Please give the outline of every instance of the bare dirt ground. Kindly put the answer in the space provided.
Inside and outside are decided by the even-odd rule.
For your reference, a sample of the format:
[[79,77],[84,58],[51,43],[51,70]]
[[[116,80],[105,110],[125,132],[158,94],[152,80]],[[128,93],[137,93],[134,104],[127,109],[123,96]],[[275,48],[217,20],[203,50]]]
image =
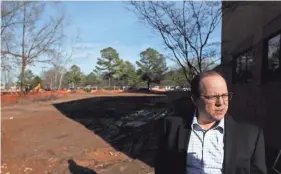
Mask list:
[[[145,108],[153,108],[160,109],[165,108],[165,103],[163,99],[151,94],[131,94],[121,93],[119,94],[71,94],[62,98],[50,101],[38,102],[29,102],[5,105],[1,106],[1,121],[2,125],[1,136],[1,140],[2,144],[1,149],[1,173],[6,174],[25,174],[30,173],[41,174],[67,174],[71,173],[76,174],[90,173],[113,174],[119,173],[132,174],[153,173],[153,160],[155,149],[155,136],[149,136],[149,141],[142,139],[142,134],[153,134],[150,127],[150,131],[145,131],[137,128],[129,129],[129,124],[140,125],[145,121],[129,122],[130,118],[134,116],[140,118],[135,112]],[[149,143],[139,145],[145,141]],[[151,115],[152,111],[145,115]],[[157,113],[159,110],[152,112]],[[133,116],[129,115],[133,112]],[[137,130],[135,134],[133,130]]]

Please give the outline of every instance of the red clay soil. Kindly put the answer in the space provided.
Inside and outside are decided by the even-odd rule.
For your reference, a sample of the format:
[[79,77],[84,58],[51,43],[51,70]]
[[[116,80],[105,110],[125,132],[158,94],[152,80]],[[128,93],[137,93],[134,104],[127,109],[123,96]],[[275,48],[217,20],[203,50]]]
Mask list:
[[121,93],[124,91],[122,90],[111,90],[100,89],[96,90],[91,90],[91,92],[89,93],[96,94],[116,94]]
[[20,97],[19,95],[11,94],[4,94],[6,95],[1,95],[1,104],[3,105],[13,103],[17,103]]
[[51,91],[35,92],[31,92],[26,95],[21,95],[19,92],[15,93],[1,93],[1,105],[13,104],[18,103],[30,101],[38,101],[51,100],[57,98],[61,98],[69,95],[70,94],[85,94],[104,95],[112,95],[125,93],[125,94],[137,92],[139,91],[135,90],[126,91],[122,90],[111,90],[100,89],[96,90],[92,90],[89,92],[83,91],[85,90],[80,90],[70,91],[72,92],[65,90],[59,90],[55,92]]
[[22,95],[19,93],[11,93],[1,94],[1,105],[13,104],[21,102],[32,101],[40,101],[49,100],[66,96],[67,94],[68,93],[55,92],[49,91],[45,91],[43,92],[33,92],[29,93],[26,95]]
[[[88,95],[70,94],[65,97],[60,99],[43,102],[35,102],[19,103],[7,105],[3,105],[1,109],[2,115],[1,119],[2,127],[1,140],[2,144],[1,151],[2,152],[1,167],[2,172],[8,174],[26,174],[30,173],[39,174],[69,174],[71,170],[75,170],[71,167],[76,166],[75,171],[80,168],[94,171],[99,174],[116,174],[120,173],[129,174],[138,173],[142,174],[147,173],[152,173],[153,169],[142,162],[137,160],[133,160],[121,152],[117,151],[101,138],[93,132],[86,128],[81,124],[65,116],[55,108],[52,104],[75,100],[94,96],[90,94]],[[139,94],[119,94],[122,95],[141,95]],[[3,99],[6,103],[7,96]],[[9,96],[11,101],[13,97]]]

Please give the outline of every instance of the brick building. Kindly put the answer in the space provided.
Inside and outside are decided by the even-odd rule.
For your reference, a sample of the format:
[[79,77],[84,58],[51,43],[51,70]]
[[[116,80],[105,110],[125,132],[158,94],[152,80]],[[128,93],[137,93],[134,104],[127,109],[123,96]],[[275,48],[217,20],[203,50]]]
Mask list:
[[271,167],[279,149],[281,149],[281,52],[280,48],[281,44],[281,2],[249,2],[235,2],[227,1],[222,5],[229,8],[224,14],[222,18],[222,58],[220,66],[216,67],[217,70],[222,72],[225,76],[230,85],[230,90],[236,93],[230,105],[230,112],[239,119],[244,119],[261,124],[264,128],[268,159],[268,166],[272,173]]

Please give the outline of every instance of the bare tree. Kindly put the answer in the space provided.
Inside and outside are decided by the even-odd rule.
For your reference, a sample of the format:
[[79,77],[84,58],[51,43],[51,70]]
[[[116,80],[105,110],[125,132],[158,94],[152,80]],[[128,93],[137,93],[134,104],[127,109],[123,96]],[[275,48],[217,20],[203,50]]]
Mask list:
[[17,18],[19,14],[20,10],[23,6],[24,4],[18,1],[14,1],[6,2],[8,1],[5,1],[1,2],[1,35],[5,33],[6,34],[8,33],[5,31],[10,29],[15,25],[20,23],[20,22]]
[[12,69],[11,65],[7,64],[6,65],[7,61],[3,61],[5,62],[1,62],[1,84],[4,83],[5,90],[6,89],[8,89],[10,87],[11,83],[12,73]]
[[51,68],[47,70],[48,71],[43,72],[43,79],[45,88],[49,88],[52,89],[54,87],[54,83],[53,79],[55,75],[55,73],[56,73],[54,68]]
[[74,50],[74,46],[69,54],[66,54],[63,56],[65,59],[61,67],[60,72],[60,76],[58,89],[61,89],[63,80],[64,78],[64,76],[66,72],[66,67],[67,65],[70,61],[73,55]]
[[[65,56],[65,55],[63,56],[64,52],[62,48],[62,44],[60,43],[53,53],[51,63],[53,67],[52,68],[53,74],[55,74],[48,79],[50,79],[52,80],[54,84],[54,88],[59,89],[60,89],[61,84],[61,80],[60,79],[63,75],[62,76],[63,70],[63,59]],[[68,59],[67,57],[66,59]]]
[[[13,35],[13,30],[14,32],[15,25],[19,24],[20,22],[18,19],[19,14],[21,6],[23,5],[19,2],[14,1],[8,2],[5,1],[1,2],[1,48],[4,48],[6,44],[11,43],[13,43],[15,38]],[[3,81],[5,84],[5,88],[9,87],[10,82],[11,83],[13,71],[12,71],[14,67],[13,61],[11,59],[12,56],[7,54],[3,54],[3,52],[1,49],[1,72]]]
[[[41,20],[43,19],[42,15],[45,9],[46,3],[42,2],[31,2],[23,1],[18,3],[18,8],[16,8],[16,17],[14,21],[1,28],[1,32],[5,32],[9,31],[14,38],[9,41],[5,42],[5,45],[2,45],[1,54],[6,55],[13,57],[16,62],[21,68],[21,81],[20,85],[21,87],[21,91],[23,91],[23,84],[24,74],[26,67],[32,65],[37,62],[49,62],[50,60],[47,55],[49,53],[53,51],[53,48],[62,37],[62,36],[59,30],[64,24],[64,15],[58,15],[57,17],[51,16],[49,20]],[[12,13],[7,13],[6,18],[10,19],[9,18],[15,15],[13,8],[11,8]],[[10,5],[7,1],[7,6]],[[1,37],[4,35],[1,33]],[[10,28],[8,31],[8,27]]]
[[[61,89],[64,76],[66,72],[66,67],[73,57],[73,55],[77,49],[76,45],[75,45],[79,40],[79,32],[77,32],[77,37],[76,35],[75,40],[71,44],[72,46],[70,52],[63,50],[61,42],[58,46],[53,55],[53,58],[51,62],[54,67],[55,71],[54,82],[55,80],[55,86],[57,89]],[[56,86],[57,84],[57,80],[58,82],[58,86]]]
[[221,7],[221,2],[214,1],[212,2],[203,1],[199,2],[195,1],[171,2],[157,1],[131,1],[130,4],[132,8],[131,8],[137,15],[140,20],[149,26],[160,35],[164,42],[164,45],[172,52],[172,60],[176,61],[181,67],[186,78],[189,81],[197,74],[201,72],[219,60],[219,51],[218,47],[220,43],[212,41],[210,38],[219,22],[220,22],[223,11]]

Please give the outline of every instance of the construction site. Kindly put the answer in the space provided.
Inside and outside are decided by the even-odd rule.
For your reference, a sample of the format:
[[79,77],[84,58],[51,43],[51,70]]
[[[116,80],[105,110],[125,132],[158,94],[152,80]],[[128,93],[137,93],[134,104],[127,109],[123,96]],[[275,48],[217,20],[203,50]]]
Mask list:
[[21,95],[18,93],[1,93],[2,131],[1,136],[2,144],[2,158],[1,171],[6,174],[11,173],[58,173],[62,174],[75,173],[104,173],[108,174],[123,173],[153,173],[153,162],[155,150],[157,149],[157,121],[167,114],[167,103],[168,97],[164,94],[142,93],[117,90],[113,91],[101,90],[86,92],[81,90],[71,91],[43,91],[36,88],[37,91],[32,90],[27,95]]
[[[154,162],[161,119],[171,115],[184,117],[192,104],[190,99],[191,81],[195,76],[206,70],[214,70],[221,73],[228,85],[228,91],[234,94],[229,105],[228,113],[235,119],[262,126],[264,134],[266,163],[269,174],[281,174],[281,129],[280,125],[281,81],[281,2],[248,2],[228,1],[212,2],[206,1],[156,2],[66,2],[60,3],[54,2],[2,1],[1,7],[1,173],[7,174],[101,174],[154,174]],[[66,18],[71,18],[74,22],[69,22]]]

